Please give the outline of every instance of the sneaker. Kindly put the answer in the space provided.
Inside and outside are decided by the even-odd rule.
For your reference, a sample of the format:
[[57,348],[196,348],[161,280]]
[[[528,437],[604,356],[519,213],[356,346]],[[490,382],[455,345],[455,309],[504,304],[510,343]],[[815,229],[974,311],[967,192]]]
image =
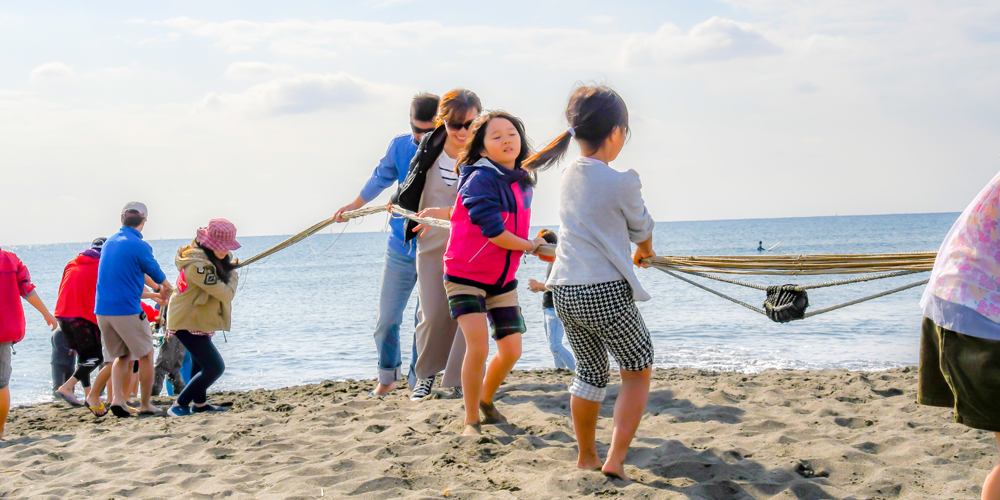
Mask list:
[[214,406],[210,404],[205,405],[200,407],[195,404],[192,408],[192,413],[201,413],[212,412],[212,413],[228,411],[228,408],[218,407]]
[[464,399],[464,394],[462,389],[459,385],[458,387],[454,387],[450,388],[450,390],[448,394],[447,399]]
[[171,406],[167,411],[167,417],[176,417],[191,416],[192,412],[190,408],[186,406]]
[[410,399],[412,401],[420,401],[430,395],[435,379],[435,375],[427,378],[418,380],[411,394]]

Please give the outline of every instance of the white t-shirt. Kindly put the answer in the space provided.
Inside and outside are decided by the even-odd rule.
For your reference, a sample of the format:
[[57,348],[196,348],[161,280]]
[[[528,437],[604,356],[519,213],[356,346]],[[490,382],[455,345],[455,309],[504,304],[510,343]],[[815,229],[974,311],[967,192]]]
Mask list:
[[458,175],[455,171],[455,168],[457,160],[449,157],[443,150],[435,163],[435,165],[442,179],[447,186],[452,186],[458,181]]

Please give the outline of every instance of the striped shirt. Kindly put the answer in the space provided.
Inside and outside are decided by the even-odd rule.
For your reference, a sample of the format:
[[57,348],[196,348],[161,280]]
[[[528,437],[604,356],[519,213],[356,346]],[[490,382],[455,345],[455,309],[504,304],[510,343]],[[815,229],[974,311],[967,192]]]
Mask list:
[[435,163],[435,165],[440,174],[442,179],[447,186],[454,186],[458,179],[458,174],[455,172],[456,160],[449,157],[443,150]]

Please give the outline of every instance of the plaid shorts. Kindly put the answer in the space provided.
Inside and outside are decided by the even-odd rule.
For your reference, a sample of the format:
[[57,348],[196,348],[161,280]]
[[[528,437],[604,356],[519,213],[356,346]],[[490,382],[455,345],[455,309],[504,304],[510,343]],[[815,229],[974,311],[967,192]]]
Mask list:
[[499,340],[510,335],[524,333],[526,328],[518,302],[516,289],[499,295],[489,295],[483,290],[472,286],[445,281],[445,287],[449,302],[449,306],[453,318],[468,314],[485,313],[493,331],[493,339]]
[[642,371],[653,365],[653,347],[650,335],[635,304],[631,287],[625,280],[619,281],[587,285],[568,285],[551,287],[556,311],[564,326],[566,336],[577,359],[577,371],[569,390],[571,394],[592,401],[602,401],[606,394],[606,387],[610,379],[609,351],[623,371]]

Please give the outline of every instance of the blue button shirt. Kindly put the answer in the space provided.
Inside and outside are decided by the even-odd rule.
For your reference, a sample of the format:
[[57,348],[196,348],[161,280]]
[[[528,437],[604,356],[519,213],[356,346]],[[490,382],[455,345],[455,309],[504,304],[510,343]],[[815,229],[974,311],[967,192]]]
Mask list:
[[[361,191],[360,195],[366,203],[380,195],[385,189],[406,178],[411,161],[417,150],[418,145],[413,134],[404,134],[396,137],[391,141],[386,153]],[[405,219],[398,217],[392,217],[389,222],[391,231],[388,244],[390,248],[401,254],[416,258],[416,240],[414,239],[407,243],[404,238],[405,224]]]
[[140,304],[145,282],[145,275],[149,275],[156,283],[162,283],[167,278],[154,258],[150,245],[143,241],[141,233],[134,228],[122,227],[120,231],[109,238],[104,244],[98,269],[95,314],[106,316],[123,316],[136,315],[142,312]]

